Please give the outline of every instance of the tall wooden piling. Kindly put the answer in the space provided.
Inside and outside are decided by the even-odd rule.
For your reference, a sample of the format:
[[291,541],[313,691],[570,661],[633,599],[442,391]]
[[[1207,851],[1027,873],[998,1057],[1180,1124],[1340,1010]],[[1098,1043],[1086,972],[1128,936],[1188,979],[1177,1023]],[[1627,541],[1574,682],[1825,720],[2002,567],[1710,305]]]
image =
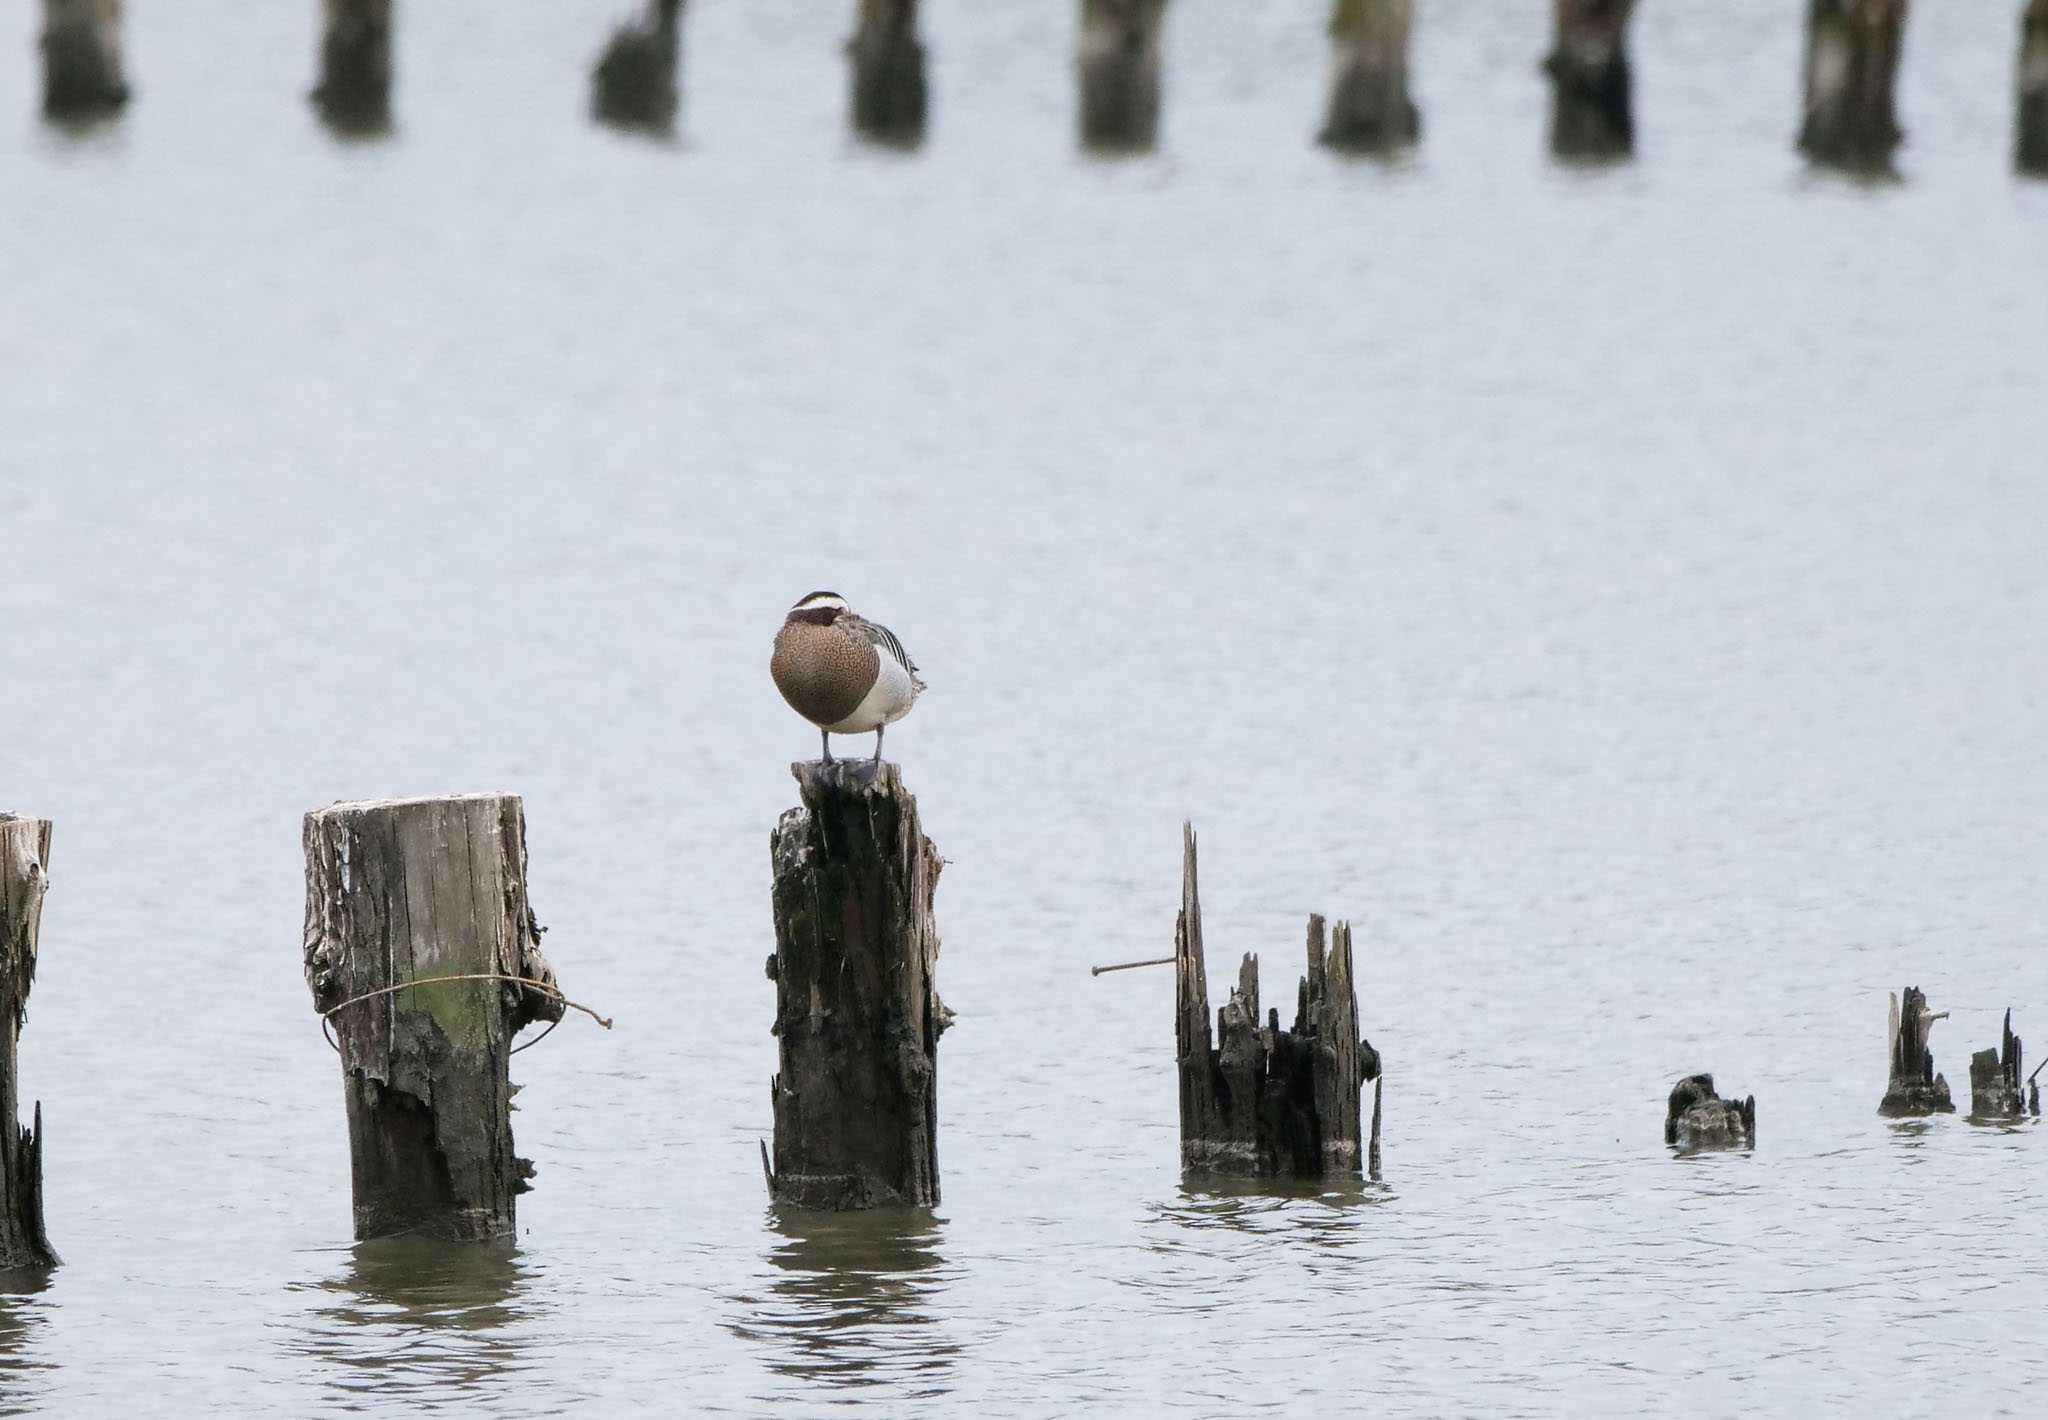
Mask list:
[[339,134],[368,135],[385,131],[391,122],[393,0],[325,0],[320,80],[311,97],[323,120]]
[[316,1009],[329,1016],[339,1040],[351,1148],[355,1234],[358,1240],[408,1231],[469,1241],[511,1236],[515,1221],[514,1198],[527,1189],[533,1166],[513,1154],[509,1060],[514,1034],[528,1022],[560,1019],[563,1009],[527,898],[524,807],[516,794],[479,795],[340,803],[305,815],[303,837],[306,871],[304,966]]
[[[1325,921],[1316,914],[1308,919],[1306,975],[1300,984],[1293,1030],[1280,1029],[1277,1008],[1261,1024],[1257,958],[1247,953],[1241,961],[1237,983],[1211,1029],[1199,897],[1196,840],[1190,825],[1184,825],[1183,892],[1176,928],[1176,1043],[1183,1168],[1238,1175],[1311,1177],[1359,1171],[1361,1163],[1361,1086],[1381,1076],[1378,1052],[1358,1035],[1350,924],[1337,922],[1325,950]],[[1376,1088],[1370,1155],[1377,1170],[1380,1099]]]
[[1080,138],[1085,146],[1108,151],[1144,151],[1156,145],[1160,108],[1160,80],[1164,0],[1081,0],[1080,31],[1078,51]]
[[1809,0],[1804,71],[1805,99],[1798,147],[1817,163],[1853,169],[1881,169],[1888,165],[1904,135],[1896,118],[1895,85],[1901,59],[1908,0]]
[[1924,993],[1911,986],[1904,991],[1903,1007],[1899,995],[1891,996],[1889,1035],[1889,1079],[1887,1091],[1880,1104],[1880,1114],[1895,1117],[1955,1112],[1946,1078],[1936,1072],[1928,1040],[1934,1021],[1944,1018],[1948,1013],[1930,1013]]
[[2023,172],[2048,177],[2048,0],[2030,0],[2022,14],[2017,76],[2016,166]]
[[911,147],[922,140],[926,126],[927,96],[924,48],[917,34],[918,0],[859,0],[857,27],[847,46],[852,75],[850,119],[856,132],[876,142]]
[[679,107],[680,32],[683,0],[649,0],[645,13],[616,30],[592,71],[592,108],[595,118],[616,127],[665,134],[672,129]]
[[2009,1008],[2004,1017],[2000,1047],[1975,1052],[1971,1060],[1972,1119],[2020,1119],[2026,1112],[2022,1043],[2013,1033]]
[[125,104],[130,94],[123,72],[120,31],[123,0],[43,0],[44,26],[41,38],[44,71],[43,110],[47,117],[62,120],[82,120],[114,113]]
[[1625,157],[1633,151],[1632,75],[1627,52],[1627,31],[1635,0],[1554,0],[1554,42],[1544,66],[1552,82],[1551,150],[1560,157],[1597,160]]
[[1334,0],[1330,25],[1333,64],[1326,118],[1318,140],[1329,147],[1352,152],[1386,152],[1413,142],[1420,133],[1420,114],[1408,91],[1408,54],[1414,14],[1414,0]]
[[778,1071],[771,1085],[775,1137],[768,1185],[775,1200],[804,1208],[847,1209],[894,1203],[933,1205],[941,1198],[936,1146],[936,1045],[951,1016],[935,992],[934,975],[939,946],[932,905],[941,862],[895,765],[853,761],[795,763],[801,804],[783,814],[771,837],[775,952],[766,966],[776,985]]
[[17,1046],[36,966],[42,905],[49,886],[47,871],[52,827],[50,820],[0,813],[0,1270],[51,1266],[59,1262],[45,1234],[41,1165],[43,1134],[39,1103],[35,1109],[33,1126],[25,1129],[18,1125]]

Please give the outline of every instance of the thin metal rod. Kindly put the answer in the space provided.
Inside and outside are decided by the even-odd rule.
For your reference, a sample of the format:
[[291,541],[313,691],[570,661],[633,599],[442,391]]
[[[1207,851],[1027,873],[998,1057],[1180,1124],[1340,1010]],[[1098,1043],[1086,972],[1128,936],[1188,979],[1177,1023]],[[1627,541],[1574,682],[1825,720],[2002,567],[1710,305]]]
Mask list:
[[1173,964],[1178,958],[1171,956],[1160,958],[1091,967],[1091,976],[1098,976],[1106,972],[1122,971],[1136,968],[1168,964]]

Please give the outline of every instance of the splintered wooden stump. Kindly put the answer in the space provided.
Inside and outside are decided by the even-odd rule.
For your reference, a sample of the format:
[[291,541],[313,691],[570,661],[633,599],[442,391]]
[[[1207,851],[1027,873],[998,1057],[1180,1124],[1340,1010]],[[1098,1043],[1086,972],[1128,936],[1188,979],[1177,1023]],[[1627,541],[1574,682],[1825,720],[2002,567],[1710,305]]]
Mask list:
[[1156,145],[1160,106],[1160,78],[1164,0],[1082,0],[1078,61],[1080,96],[1079,114],[1080,138],[1086,146],[1108,150],[1143,151]]
[[36,964],[42,903],[48,888],[47,865],[52,826],[47,819],[0,814],[0,1269],[54,1266],[59,1261],[46,1236],[41,1189],[42,1126],[38,1103],[32,1128],[24,1129],[18,1125],[17,1044]]
[[2011,1012],[2005,1012],[2000,1047],[1974,1053],[1971,1063],[1972,1119],[2020,1119],[2026,1112],[2025,1088],[2022,1070],[2023,1045],[2011,1029]]
[[847,45],[852,72],[851,123],[857,132],[877,142],[909,146],[921,141],[926,125],[927,97],[924,48],[917,35],[917,0],[860,0],[857,30]]
[[1929,1014],[1925,995],[1917,988],[1905,989],[1903,1009],[1899,995],[1890,996],[1890,1069],[1888,1089],[1880,1104],[1880,1114],[1895,1117],[1954,1112],[1954,1108],[1946,1078],[1936,1073],[1928,1040],[1933,1023],[1949,1013]]
[[392,75],[393,0],[324,0],[325,25],[321,53],[321,78],[311,97],[323,120],[338,133],[373,134],[389,128]]
[[683,0],[650,0],[644,15],[621,26],[613,35],[593,69],[592,104],[594,117],[615,127],[664,134],[670,131],[679,109],[680,22]]
[[1627,29],[1635,0],[1554,0],[1554,45],[1544,64],[1552,82],[1551,149],[1565,158],[1606,159],[1624,157],[1633,151],[1632,78],[1626,47]]
[[1881,169],[1888,165],[1903,136],[1896,117],[1894,93],[1902,52],[1907,0],[1810,0],[1807,25],[1804,114],[1798,146],[1817,163],[1853,169]]
[[[1293,1030],[1282,1031],[1275,1008],[1261,1025],[1257,960],[1249,954],[1242,959],[1237,985],[1216,1015],[1215,1036],[1211,1034],[1197,876],[1196,841],[1191,826],[1184,825],[1183,901],[1176,928],[1176,1038],[1183,1168],[1223,1174],[1311,1177],[1360,1171],[1361,1084],[1380,1077],[1379,1054],[1358,1035],[1350,926],[1337,922],[1326,952],[1324,918],[1309,916],[1306,976],[1300,984]],[[1376,1176],[1380,1106],[1376,1087],[1370,1154]]]
[[2017,76],[2016,164],[2022,172],[2048,176],[2048,0],[2030,0],[2022,17]]
[[1669,1096],[1665,1126],[1665,1143],[1687,1152],[1710,1149],[1754,1147],[1756,1139],[1755,1106],[1754,1095],[1740,1100],[1724,1100],[1717,1095],[1711,1074],[1702,1073],[1679,1081]]
[[1414,0],[1335,0],[1330,25],[1333,48],[1333,68],[1326,118],[1318,141],[1343,152],[1384,152],[1409,144],[1419,136],[1420,114],[1409,93],[1407,59],[1414,12]]
[[41,40],[44,65],[43,112],[54,119],[85,119],[112,113],[125,105],[130,93],[123,74],[120,36],[121,0],[44,0],[44,27]]
[[[306,869],[305,971],[317,1010],[330,1017],[339,1039],[351,1147],[355,1234],[358,1240],[409,1231],[469,1241],[512,1235],[517,1194],[526,1191],[533,1166],[514,1154],[508,1062],[515,1033],[528,1022],[560,1019],[563,1009],[527,897],[524,807],[516,794],[340,803],[305,815],[303,838]],[[408,987],[409,982],[456,976],[477,978]]]
[[941,1198],[936,1149],[936,1052],[939,1036],[951,1019],[933,985],[939,942],[932,905],[942,860],[921,829],[916,804],[892,763],[873,769],[865,760],[793,764],[802,802],[782,815],[771,838],[776,949],[767,969],[776,986],[777,1073],[773,1081],[774,1145],[768,1188],[777,1201],[808,1208],[851,1209],[894,1203],[933,1205]]

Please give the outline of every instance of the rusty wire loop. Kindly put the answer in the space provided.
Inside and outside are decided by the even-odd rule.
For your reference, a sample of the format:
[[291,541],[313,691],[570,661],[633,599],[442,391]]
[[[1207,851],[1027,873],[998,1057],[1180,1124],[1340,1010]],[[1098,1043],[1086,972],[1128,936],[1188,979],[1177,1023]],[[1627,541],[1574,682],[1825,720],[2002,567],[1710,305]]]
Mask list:
[[[502,973],[489,972],[446,975],[419,979],[380,988],[352,997],[320,1013],[323,1035],[338,1055],[341,1049],[330,1028],[331,1016],[353,1005],[418,986],[466,981],[499,981],[515,983],[538,990],[566,1007],[586,1014],[608,1031],[613,1028],[613,1020],[582,1004],[572,1001],[551,984],[532,978]],[[515,1047],[508,1053],[516,1054],[544,1040],[560,1023],[558,1019],[530,1041]]]

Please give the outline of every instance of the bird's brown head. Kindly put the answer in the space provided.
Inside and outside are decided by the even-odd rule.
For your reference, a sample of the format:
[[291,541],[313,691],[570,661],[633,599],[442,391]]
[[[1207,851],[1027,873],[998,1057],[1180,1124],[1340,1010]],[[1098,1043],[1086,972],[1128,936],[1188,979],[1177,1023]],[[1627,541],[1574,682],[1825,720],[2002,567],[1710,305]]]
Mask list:
[[786,620],[793,622],[802,622],[819,625],[829,625],[851,610],[844,599],[834,592],[826,591],[816,591],[800,599],[790,610]]

